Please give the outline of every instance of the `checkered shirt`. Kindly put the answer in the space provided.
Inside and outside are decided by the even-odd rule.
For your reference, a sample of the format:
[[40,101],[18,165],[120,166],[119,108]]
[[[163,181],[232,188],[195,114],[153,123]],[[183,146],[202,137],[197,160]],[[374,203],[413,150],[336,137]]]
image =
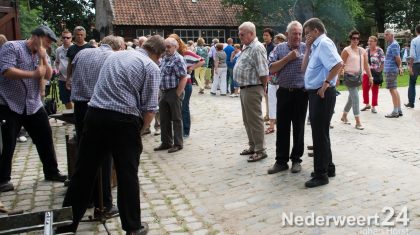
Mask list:
[[72,82],[71,99],[73,101],[89,101],[92,96],[95,85],[98,79],[99,74],[102,67],[105,61],[113,52],[112,48],[109,45],[103,44],[98,48],[91,48],[85,49],[76,54],[75,58],[72,62],[73,68]]
[[267,58],[267,53],[265,48],[263,44],[259,42],[257,38],[255,38],[254,41],[244,48],[234,67],[233,76],[240,86],[257,85],[262,83],[260,77],[269,75],[268,63]]
[[158,109],[158,93],[160,81],[160,70],[156,63],[152,61],[142,49],[137,50],[132,50],[116,52],[110,55],[106,60],[100,72],[98,81],[95,87],[93,95],[89,103],[90,107],[99,108],[142,117],[144,112],[156,112]]
[[[301,67],[303,60],[304,52],[305,54],[306,44],[301,42],[298,49],[300,56],[296,59],[288,63],[280,70],[276,73],[277,83],[279,87],[288,88],[304,88],[304,72],[301,71]],[[275,47],[275,48],[271,53],[269,57],[269,67],[272,63],[282,59],[292,50],[289,46],[287,42],[284,42]]]
[[385,73],[389,72],[394,73],[398,73],[399,71],[399,69],[395,59],[395,57],[399,57],[400,55],[400,47],[397,41],[395,40],[387,47],[386,54],[384,64],[384,71]]
[[34,79],[29,77],[25,79],[9,79],[3,76],[2,76],[8,69],[13,68],[28,71],[35,71],[39,63],[39,58],[37,54],[33,54],[27,45],[25,40],[20,40],[18,41],[10,41],[5,43],[0,50],[0,105],[6,105],[13,111],[19,114],[25,114],[30,115],[36,113],[39,109],[43,107],[40,94],[39,79]]
[[187,75],[187,66],[185,62],[183,57],[177,52],[170,56],[165,55],[162,60],[160,65],[161,73],[161,81],[160,88],[161,90],[165,90],[175,88],[178,86],[179,80],[180,78],[188,76]]

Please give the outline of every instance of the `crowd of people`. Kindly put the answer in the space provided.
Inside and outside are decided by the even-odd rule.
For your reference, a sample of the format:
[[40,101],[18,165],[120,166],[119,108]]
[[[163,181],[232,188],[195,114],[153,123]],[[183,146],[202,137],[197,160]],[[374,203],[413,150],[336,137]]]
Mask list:
[[[199,86],[198,94],[204,95],[206,89],[210,89],[210,95],[239,97],[244,125],[248,140],[248,146],[238,154],[248,156],[247,162],[257,162],[267,157],[265,135],[276,132],[275,164],[267,170],[269,175],[288,170],[290,159],[292,173],[300,173],[304,144],[305,122],[308,111],[312,131],[314,170],[305,186],[310,188],[328,184],[330,178],[336,175],[331,148],[330,135],[330,123],[334,112],[338,86],[341,76],[349,92],[348,99],[341,116],[341,122],[349,125],[348,114],[352,108],[357,130],[364,130],[360,117],[360,111],[370,110],[377,113],[379,87],[384,81],[392,97],[393,109],[385,118],[397,118],[403,116],[400,97],[397,88],[397,76],[403,73],[403,61],[407,64],[410,77],[407,108],[414,108],[416,79],[420,73],[420,24],[416,28],[417,37],[412,40],[410,50],[406,50],[401,58],[399,45],[395,39],[393,30],[387,29],[384,35],[388,45],[385,53],[377,44],[378,38],[374,36],[369,37],[367,50],[359,45],[361,34],[353,29],[349,34],[350,45],[344,48],[340,55],[335,44],[327,35],[327,30],[319,18],[310,18],[303,25],[297,21],[289,22],[285,34],[276,34],[269,27],[263,30],[263,44],[258,40],[255,25],[250,22],[244,22],[238,27],[241,44],[234,44],[230,37],[224,44],[215,38],[208,47],[203,38],[185,43],[177,34],[171,34],[165,39],[158,35],[139,38],[125,43],[124,38],[110,35],[102,39],[99,44],[94,41],[86,42],[86,30],[79,25],[71,32],[67,30],[61,32],[61,45],[55,50],[55,59],[52,64],[47,51],[58,39],[52,30],[46,26],[36,28],[28,40],[9,41],[0,34],[0,120],[6,120],[2,126],[3,148],[0,159],[0,192],[15,190],[11,180],[12,159],[19,132],[23,125],[35,144],[42,163],[46,180],[63,182],[68,178],[59,171],[48,116],[42,104],[43,80],[49,80],[55,72],[58,76],[60,99],[67,109],[74,109],[76,135],[78,149],[76,167],[62,206],[73,206],[73,224],[60,228],[60,232],[75,231],[88,206],[91,202],[98,209],[98,197],[104,197],[105,212],[109,215],[120,213],[122,228],[129,234],[147,234],[147,224],[141,222],[138,171],[139,161],[142,150],[142,136],[151,133],[150,126],[154,119],[155,134],[160,134],[161,142],[154,150],[172,153],[182,150],[191,130],[190,101],[194,82]],[[110,185],[112,159],[117,174],[118,186],[118,209],[113,204]],[[98,196],[96,176],[99,168],[103,177],[103,195]],[[362,86],[364,107],[360,109],[358,89]],[[290,150],[290,133],[292,129],[292,149]],[[262,107],[265,103],[267,112],[264,116]]]

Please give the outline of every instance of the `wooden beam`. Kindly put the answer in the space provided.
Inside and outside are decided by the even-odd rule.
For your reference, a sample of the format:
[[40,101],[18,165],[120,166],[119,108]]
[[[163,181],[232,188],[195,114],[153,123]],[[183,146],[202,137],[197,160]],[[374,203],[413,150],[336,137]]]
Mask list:
[[14,12],[10,12],[6,14],[6,15],[1,18],[0,19],[0,27],[7,23],[11,21],[15,16]]

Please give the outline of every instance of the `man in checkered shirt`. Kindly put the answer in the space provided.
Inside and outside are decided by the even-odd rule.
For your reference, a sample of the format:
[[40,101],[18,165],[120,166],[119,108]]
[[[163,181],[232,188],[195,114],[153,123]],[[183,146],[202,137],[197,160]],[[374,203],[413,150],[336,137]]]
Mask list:
[[90,200],[97,171],[101,163],[108,155],[112,154],[116,170],[118,183],[118,206],[123,230],[129,235],[136,234],[147,234],[148,227],[146,223],[141,223],[140,212],[140,198],[138,172],[140,157],[143,148],[140,133],[141,126],[148,126],[153,119],[158,106],[158,92],[161,78],[158,65],[160,57],[165,50],[164,41],[162,37],[155,35],[145,42],[140,50],[130,50],[113,53],[107,58],[102,67],[84,120],[84,128],[79,146],[77,166],[71,180],[68,191],[63,202],[63,206],[73,206],[73,224],[57,229],[60,233],[72,231],[76,232],[78,225],[86,210]]
[[[100,48],[88,48],[81,51],[76,55],[72,62],[73,72],[73,80],[71,84],[71,100],[73,101],[74,105],[75,126],[77,143],[80,143],[80,138],[82,133],[85,115],[88,108],[88,103],[90,100],[94,91],[94,88],[97,82],[101,68],[107,58],[115,51],[121,50],[121,46],[124,42],[117,37],[111,35],[102,39]],[[112,164],[111,155],[107,156],[102,164],[102,178],[103,200],[103,205],[105,208],[105,212],[111,215],[116,213],[117,211],[112,202],[111,185],[110,179],[111,179]],[[99,203],[98,192],[94,192],[93,199],[95,210],[99,210]]]
[[60,175],[53,143],[51,127],[48,120],[48,116],[44,108],[41,100],[40,87],[40,79],[50,79],[52,75],[52,69],[48,61],[48,56],[45,48],[49,48],[52,42],[57,40],[56,36],[49,27],[42,25],[32,31],[31,39],[6,42],[1,48],[0,53],[0,120],[4,120],[7,122],[2,126],[3,144],[3,151],[0,156],[0,192],[15,190],[11,180],[12,161],[17,137],[22,126],[27,130],[33,141],[36,146],[39,156],[43,165],[43,170],[46,180],[65,182],[68,176]]

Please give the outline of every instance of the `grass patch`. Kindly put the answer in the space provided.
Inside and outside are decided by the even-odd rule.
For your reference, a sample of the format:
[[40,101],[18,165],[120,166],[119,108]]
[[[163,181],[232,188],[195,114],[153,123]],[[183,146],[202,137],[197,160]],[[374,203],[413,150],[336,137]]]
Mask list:
[[[398,87],[407,87],[409,84],[409,75],[408,71],[406,71],[402,74],[404,75],[399,75],[397,79],[397,83]],[[341,80],[340,84],[337,88],[338,91],[346,91],[347,89],[347,88],[343,83],[343,78],[341,78]],[[384,82],[383,82],[381,87],[379,88],[386,88],[385,75],[384,78]]]

